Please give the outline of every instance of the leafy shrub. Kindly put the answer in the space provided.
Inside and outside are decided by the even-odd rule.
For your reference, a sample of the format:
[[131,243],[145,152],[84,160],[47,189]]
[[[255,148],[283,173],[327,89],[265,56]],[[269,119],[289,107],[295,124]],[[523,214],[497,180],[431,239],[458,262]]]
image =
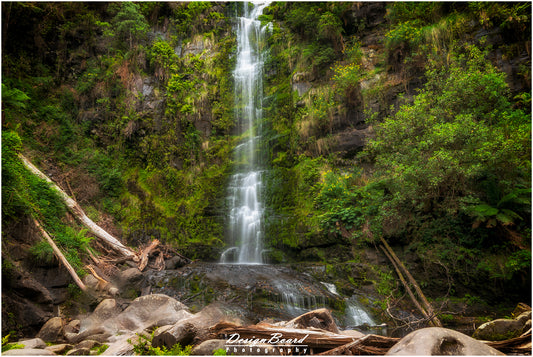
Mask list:
[[[530,167],[529,151],[530,141],[530,131],[529,116],[522,111],[513,109],[508,98],[508,88],[503,74],[495,70],[484,58],[483,54],[475,47],[467,48],[467,53],[455,55],[449,68],[435,68],[430,65],[427,72],[428,81],[424,90],[417,95],[412,104],[403,105],[395,115],[384,120],[376,129],[377,136],[369,144],[365,151],[374,155],[379,173],[385,180],[389,194],[386,199],[386,206],[392,210],[388,213],[395,223],[403,219],[414,221],[418,218],[428,214],[436,216],[454,216],[467,213],[469,205],[478,205],[485,200],[489,192],[482,189],[483,183],[492,176],[500,178],[494,187],[500,198],[514,189],[527,184],[524,180]],[[523,213],[515,212],[522,217]]]
[[5,335],[7,336],[2,337],[2,349],[1,347],[2,352],[5,352],[9,350],[16,349],[23,349],[24,347],[24,345],[23,344],[13,343],[9,343],[9,340],[10,334]]

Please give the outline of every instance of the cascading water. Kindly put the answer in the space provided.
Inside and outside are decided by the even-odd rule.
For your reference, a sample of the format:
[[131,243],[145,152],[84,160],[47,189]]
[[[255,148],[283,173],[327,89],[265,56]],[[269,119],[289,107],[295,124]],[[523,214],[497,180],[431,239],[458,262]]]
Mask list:
[[262,27],[258,18],[268,3],[258,3],[251,9],[246,1],[244,5],[244,16],[239,18],[237,29],[237,59],[234,73],[235,87],[235,112],[238,133],[246,138],[243,143],[235,148],[234,155],[237,171],[231,178],[228,198],[230,206],[227,241],[233,246],[224,252],[221,257],[221,263],[256,264],[263,264],[263,229],[262,225],[263,207],[260,200],[261,192],[261,179],[262,171],[257,150],[261,135],[259,122],[262,117],[262,89],[263,65],[264,61],[262,47],[265,37],[266,28]]

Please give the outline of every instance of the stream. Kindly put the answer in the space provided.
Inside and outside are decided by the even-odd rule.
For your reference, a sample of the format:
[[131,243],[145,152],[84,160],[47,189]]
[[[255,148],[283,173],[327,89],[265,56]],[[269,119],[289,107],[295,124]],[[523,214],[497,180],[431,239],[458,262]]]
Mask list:
[[229,264],[198,262],[198,261],[176,270],[152,271],[147,277],[153,293],[161,293],[172,297],[187,305],[195,312],[212,303],[217,303],[250,323],[257,323],[261,321],[286,321],[312,310],[327,307],[332,313],[338,325],[344,328],[357,329],[364,332],[381,333],[382,326],[375,327],[379,324],[359,302],[356,296],[344,297],[337,292],[333,284],[321,281],[309,274],[297,272],[285,265],[249,264]]

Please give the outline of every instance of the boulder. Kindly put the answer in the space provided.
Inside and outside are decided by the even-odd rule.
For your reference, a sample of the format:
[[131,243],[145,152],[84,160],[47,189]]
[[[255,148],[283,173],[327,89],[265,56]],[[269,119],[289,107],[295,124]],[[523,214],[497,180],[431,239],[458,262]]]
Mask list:
[[46,342],[57,342],[63,340],[63,336],[65,321],[60,317],[53,317],[45,323],[41,329],[38,333],[36,337],[40,338]]
[[121,296],[126,298],[130,298],[132,299],[139,295],[141,291],[141,289],[145,282],[145,278],[141,271],[137,267],[132,267],[121,272],[115,276],[113,282],[113,286],[117,288]]
[[82,341],[76,345],[75,344],[74,349],[79,349],[86,348],[90,350],[91,349],[96,346],[97,347],[101,345],[100,341],[90,340],[91,339]]
[[90,355],[90,349],[86,348],[74,348],[72,349],[65,354],[68,356],[72,355],[77,356],[83,356]]
[[69,344],[59,344],[55,345],[47,346],[45,349],[56,354],[65,354],[68,350],[72,349],[73,345]]
[[25,349],[43,349],[47,346],[45,342],[40,338],[32,338],[34,339],[20,340],[17,344],[25,345],[24,346]]
[[14,349],[3,352],[2,351],[2,355],[7,356],[32,356],[51,355],[56,355],[56,354],[48,350],[44,349]]
[[64,327],[64,333],[78,333],[80,329],[80,325],[81,321],[76,319],[71,321]]
[[403,338],[388,351],[386,355],[446,355],[505,355],[493,348],[464,334],[449,329],[437,327],[431,327],[414,331]]
[[119,315],[123,311],[118,307],[115,299],[104,299],[95,309],[91,315],[87,318],[80,322],[79,331],[83,331],[89,329],[93,326],[98,326],[102,324],[106,321]]
[[223,349],[225,350],[226,346],[226,340],[216,339],[210,339],[212,340],[207,340],[203,342],[197,346],[192,349],[191,354],[192,355],[213,355],[214,350]]
[[531,311],[521,313],[516,319],[497,319],[483,324],[477,328],[472,337],[480,340],[499,341],[513,338],[521,335],[528,320],[531,320]]
[[101,355],[118,356],[134,355],[133,349],[133,346],[138,343],[139,339],[139,335],[138,335],[132,333],[130,334],[121,335],[117,336],[110,337],[110,342],[106,343],[109,347]]
[[76,334],[72,333],[66,333],[65,336],[67,342],[75,345],[84,340],[91,339],[100,342],[104,342],[108,337],[112,335],[111,333],[106,330],[103,326],[99,326],[95,327],[91,327]]
[[174,299],[166,295],[160,294],[153,294],[140,297],[136,299],[122,312],[111,321],[106,321],[106,326],[110,327],[117,330],[141,331],[147,328],[151,328],[161,326],[172,325],[181,320],[192,316],[185,305]]
[[165,326],[156,330],[153,337],[152,342],[153,347],[160,347],[164,346],[170,349],[173,346],[178,343],[182,346],[191,345],[198,332],[197,328],[192,323],[186,322],[180,323],[179,321],[176,325],[172,326]]
[[186,260],[179,256],[174,256],[169,259],[165,261],[165,269],[168,270],[174,270],[181,267],[185,266],[188,262]]
[[153,346],[165,346],[169,348],[178,343],[184,346],[191,344],[196,344],[204,340],[208,337],[210,328],[218,323],[224,321],[239,325],[243,324],[241,320],[229,316],[220,304],[216,303],[207,306],[198,313],[180,321],[172,326],[164,326],[155,333],[152,342]]
[[92,290],[97,290],[97,289],[99,282],[92,274],[88,274],[83,278],[83,282],[87,287],[88,288]]
[[292,328],[303,329],[312,328],[316,328],[339,334],[339,330],[335,322],[331,313],[328,309],[323,308],[321,309],[314,310],[299,316],[285,324],[285,327]]

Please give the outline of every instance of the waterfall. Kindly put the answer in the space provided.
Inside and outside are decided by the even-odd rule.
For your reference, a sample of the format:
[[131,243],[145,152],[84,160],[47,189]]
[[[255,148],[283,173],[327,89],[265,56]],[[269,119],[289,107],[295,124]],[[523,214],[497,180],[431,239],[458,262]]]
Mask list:
[[237,31],[237,53],[236,66],[233,74],[235,83],[235,116],[238,134],[244,137],[243,142],[234,149],[234,157],[237,170],[231,178],[228,192],[229,210],[227,240],[231,246],[221,256],[221,263],[256,264],[263,264],[263,215],[264,209],[261,200],[262,170],[260,156],[257,151],[261,137],[260,122],[262,118],[263,82],[262,82],[264,61],[262,47],[264,43],[266,29],[262,27],[258,18],[268,3],[257,3],[251,10],[249,4],[244,2],[244,15],[238,18]]

